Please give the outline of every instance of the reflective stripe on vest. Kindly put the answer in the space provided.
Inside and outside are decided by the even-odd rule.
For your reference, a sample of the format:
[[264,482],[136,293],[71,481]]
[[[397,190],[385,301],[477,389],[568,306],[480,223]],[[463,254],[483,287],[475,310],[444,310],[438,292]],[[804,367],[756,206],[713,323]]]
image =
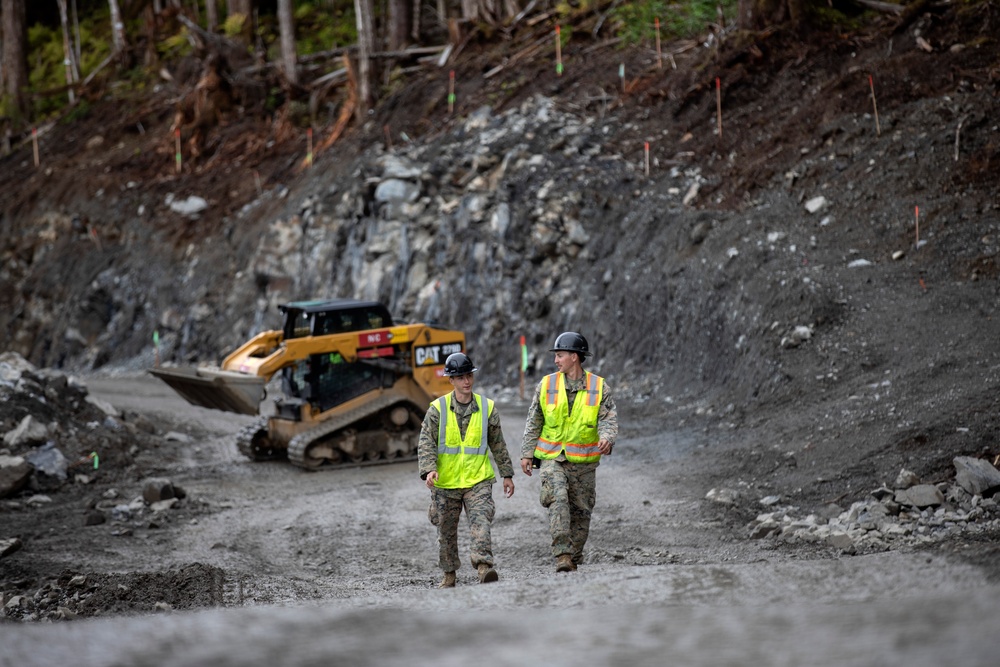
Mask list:
[[[494,478],[493,469],[490,463],[488,453],[488,420],[493,408],[493,401],[474,394],[473,398],[478,408],[470,417],[464,439],[461,434],[457,416],[453,415],[450,404],[453,394],[450,393],[434,401],[439,413],[438,467],[439,477],[435,486],[442,488],[469,488],[482,481]],[[449,442],[449,432],[452,436]]]
[[[447,447],[447,421],[451,413],[448,402],[451,394],[447,394],[436,400],[440,417],[439,433],[438,454],[462,454],[462,446],[452,447]],[[488,448],[487,440],[488,430],[484,422],[483,426],[480,444],[477,449],[471,450],[465,445],[465,454],[486,455]],[[473,417],[477,415],[481,417],[483,411],[482,404],[482,397],[478,395],[473,395],[479,410]]]
[[599,439],[597,431],[598,412],[603,391],[603,379],[586,371],[585,376],[585,388],[577,393],[570,412],[565,386],[565,376],[561,373],[555,373],[545,377],[541,384],[539,397],[545,421],[533,455],[539,458],[552,460],[564,451],[568,461],[576,463],[589,463],[599,461],[601,456],[597,446]]

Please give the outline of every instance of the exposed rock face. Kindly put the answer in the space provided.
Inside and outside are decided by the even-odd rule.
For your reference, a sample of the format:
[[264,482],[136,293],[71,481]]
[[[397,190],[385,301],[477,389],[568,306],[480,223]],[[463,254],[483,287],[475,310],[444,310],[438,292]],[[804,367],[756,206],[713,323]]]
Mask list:
[[[326,173],[319,170],[292,197],[284,186],[263,190],[259,201],[223,223],[225,238],[210,236],[169,253],[142,238],[142,232],[120,232],[121,247],[134,250],[71,289],[62,311],[32,294],[11,346],[42,365],[93,368],[112,362],[137,368],[152,366],[154,357],[183,364],[218,360],[253,334],[279,325],[278,303],[304,298],[349,297],[383,301],[400,321],[430,320],[466,330],[470,349],[492,383],[510,383],[518,378],[517,340],[526,335],[530,355],[529,374],[551,367],[547,349],[559,331],[580,329],[595,352],[592,368],[612,378],[639,362],[675,365],[667,380],[678,391],[716,380],[743,365],[746,392],[754,392],[779,378],[746,330],[761,326],[762,304],[716,290],[737,276],[729,269],[755,270],[762,258],[754,252],[767,230],[749,225],[748,253],[740,254],[719,230],[742,216],[692,211],[684,195],[703,180],[697,167],[661,171],[657,181],[642,180],[640,162],[614,152],[607,138],[628,129],[618,121],[571,113],[550,98],[537,97],[500,114],[482,108],[448,133],[422,144],[405,144],[388,153],[379,147]],[[790,286],[788,298],[810,302],[825,299],[814,284]],[[53,240],[71,236],[72,222],[55,215],[47,222]],[[139,204],[163,217],[173,214],[163,199]],[[54,245],[37,246],[37,267],[57,251]],[[801,209],[792,199],[775,203],[775,214]],[[168,204],[192,200],[198,193],[174,193]],[[636,390],[648,394],[659,380],[647,378]],[[618,378],[619,391],[632,391],[631,382]],[[152,285],[170,285],[154,297]]]

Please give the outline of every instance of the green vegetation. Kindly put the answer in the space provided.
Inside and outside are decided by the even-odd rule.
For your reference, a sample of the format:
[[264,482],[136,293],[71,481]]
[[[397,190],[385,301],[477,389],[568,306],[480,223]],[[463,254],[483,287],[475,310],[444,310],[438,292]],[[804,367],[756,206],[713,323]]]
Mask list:
[[[662,39],[685,38],[704,33],[707,27],[719,20],[718,12],[720,7],[727,22],[734,19],[737,0],[690,0],[672,4],[664,0],[636,0],[622,3],[612,10],[606,23],[627,45],[651,42],[655,36],[654,21],[659,19]],[[29,27],[29,76],[34,116],[45,117],[63,108],[67,100],[62,34],[59,25],[36,25]],[[353,44],[357,39],[353,0],[296,0],[294,8],[297,53],[301,57]],[[110,19],[106,3],[100,3],[80,16],[80,78],[85,78],[105,60],[111,50]],[[186,29],[179,27],[173,35],[162,36],[154,46],[161,60],[169,61],[188,56],[193,49]],[[266,49],[268,60],[280,60],[278,17],[266,12],[260,15],[257,36]],[[558,0],[554,8],[560,18],[594,15],[604,7],[596,0]],[[113,88],[117,93],[142,90],[152,75],[140,65],[127,72],[117,72],[121,78]],[[234,38],[244,34],[245,27],[244,16],[227,17],[217,30],[221,34]],[[131,18],[126,32],[139,43],[144,36],[141,18]],[[561,41],[564,46],[572,39],[572,21],[562,23]],[[273,94],[268,97],[269,108],[283,103],[283,95]],[[0,100],[0,111],[9,107],[8,101]],[[385,4],[376,5],[376,13],[385,12]],[[398,86],[398,72],[390,82]]]
[[[67,93],[60,92],[66,85],[66,68],[64,62],[63,40],[60,26],[48,26],[36,24],[29,27],[28,33],[29,55],[29,84],[34,97],[33,108],[36,116],[46,116],[64,107],[67,101]],[[106,7],[80,19],[80,53],[79,74],[81,80],[100,65],[110,53],[109,15]]]
[[355,43],[357,38],[353,0],[337,0],[333,7],[326,6],[320,7],[317,3],[306,0],[296,4],[294,21],[296,25],[297,49],[300,56],[326,51]]
[[851,32],[860,30],[877,14],[872,11],[857,12],[852,15],[825,5],[806,5],[808,20],[809,24],[827,29],[836,29],[846,32]]
[[179,32],[166,38],[157,43],[157,52],[162,59],[169,60],[191,54],[192,48],[187,29],[183,26]]
[[221,32],[230,39],[237,39],[243,32],[246,17],[241,14],[235,14],[226,18],[221,27]]
[[641,0],[621,5],[612,12],[615,23],[615,31],[625,44],[634,44],[655,40],[655,21],[659,18],[661,39],[687,38],[704,32],[709,24],[719,23],[718,10],[721,6],[726,22],[734,20],[737,9],[737,0],[693,0],[680,4],[669,4],[662,0]]
[[[337,0],[331,8],[328,3],[320,4],[319,0],[303,0],[295,4],[294,17],[297,55],[301,57],[353,44],[357,41],[356,24],[354,16],[353,0]],[[280,30],[277,15],[259,15],[258,36],[265,47],[269,61],[280,61]]]
[[71,123],[75,121],[82,120],[90,116],[91,110],[91,104],[85,99],[81,99],[61,121],[65,123]]

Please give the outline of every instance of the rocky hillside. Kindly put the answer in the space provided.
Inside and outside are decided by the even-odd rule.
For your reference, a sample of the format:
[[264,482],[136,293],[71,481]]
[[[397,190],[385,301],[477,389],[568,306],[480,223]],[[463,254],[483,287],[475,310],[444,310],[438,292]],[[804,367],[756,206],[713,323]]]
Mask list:
[[[535,373],[548,368],[547,347],[556,332],[579,328],[597,351],[594,363],[632,405],[657,410],[681,400],[749,426],[792,404],[802,413],[788,440],[823,425],[808,441],[835,440],[861,420],[878,423],[877,445],[927,437],[927,429],[952,432],[957,414],[979,419],[997,383],[997,253],[1000,247],[997,41],[984,32],[975,9],[935,9],[906,26],[882,18],[854,36],[818,35],[806,42],[778,34],[671,45],[677,67],[658,68],[648,48],[615,49],[574,42],[566,50],[567,76],[559,78],[537,59],[502,81],[481,74],[502,52],[487,44],[462,56],[458,110],[450,116],[442,102],[441,70],[425,71],[388,98],[372,120],[304,165],[304,141],[249,118],[219,126],[208,150],[175,174],[167,86],[141,103],[115,109],[106,101],[87,120],[44,127],[41,166],[33,169],[28,146],[0,161],[3,244],[2,346],[41,366],[86,371],[145,368],[153,364],[155,331],[164,363],[211,363],[256,332],[278,324],[277,303],[311,297],[352,297],[384,300],[400,320],[430,319],[464,330],[487,383],[516,386],[519,336],[527,335]],[[906,395],[901,412],[882,414],[878,400],[887,391]],[[993,448],[995,417],[963,449]],[[618,88],[618,61],[636,75]]]

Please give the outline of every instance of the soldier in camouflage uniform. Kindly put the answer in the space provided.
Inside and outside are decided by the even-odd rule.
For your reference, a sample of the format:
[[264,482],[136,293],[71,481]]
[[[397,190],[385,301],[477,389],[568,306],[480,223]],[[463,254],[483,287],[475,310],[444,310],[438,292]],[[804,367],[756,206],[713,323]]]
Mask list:
[[496,512],[491,490],[495,479],[488,452],[492,453],[503,482],[504,495],[509,498],[514,492],[513,467],[501,429],[500,418],[493,401],[473,393],[474,373],[478,370],[465,353],[454,353],[447,358],[444,373],[454,387],[454,391],[432,402],[423,421],[418,447],[418,465],[420,476],[432,493],[429,515],[430,522],[438,527],[439,565],[445,573],[440,588],[454,587],[460,562],[458,547],[458,527],[461,511],[464,506],[471,531],[471,564],[477,571],[480,583],[497,582],[491,543],[491,523]]
[[536,388],[535,399],[530,403],[521,449],[521,466],[524,473],[531,477],[533,467],[539,467],[541,478],[540,501],[548,509],[552,547],[557,572],[575,571],[583,558],[583,550],[588,537],[592,511],[596,501],[596,472],[601,456],[611,454],[618,432],[617,411],[610,387],[602,378],[583,370],[582,363],[590,351],[586,339],[577,332],[565,332],[557,337],[553,349],[557,372],[543,378]]

